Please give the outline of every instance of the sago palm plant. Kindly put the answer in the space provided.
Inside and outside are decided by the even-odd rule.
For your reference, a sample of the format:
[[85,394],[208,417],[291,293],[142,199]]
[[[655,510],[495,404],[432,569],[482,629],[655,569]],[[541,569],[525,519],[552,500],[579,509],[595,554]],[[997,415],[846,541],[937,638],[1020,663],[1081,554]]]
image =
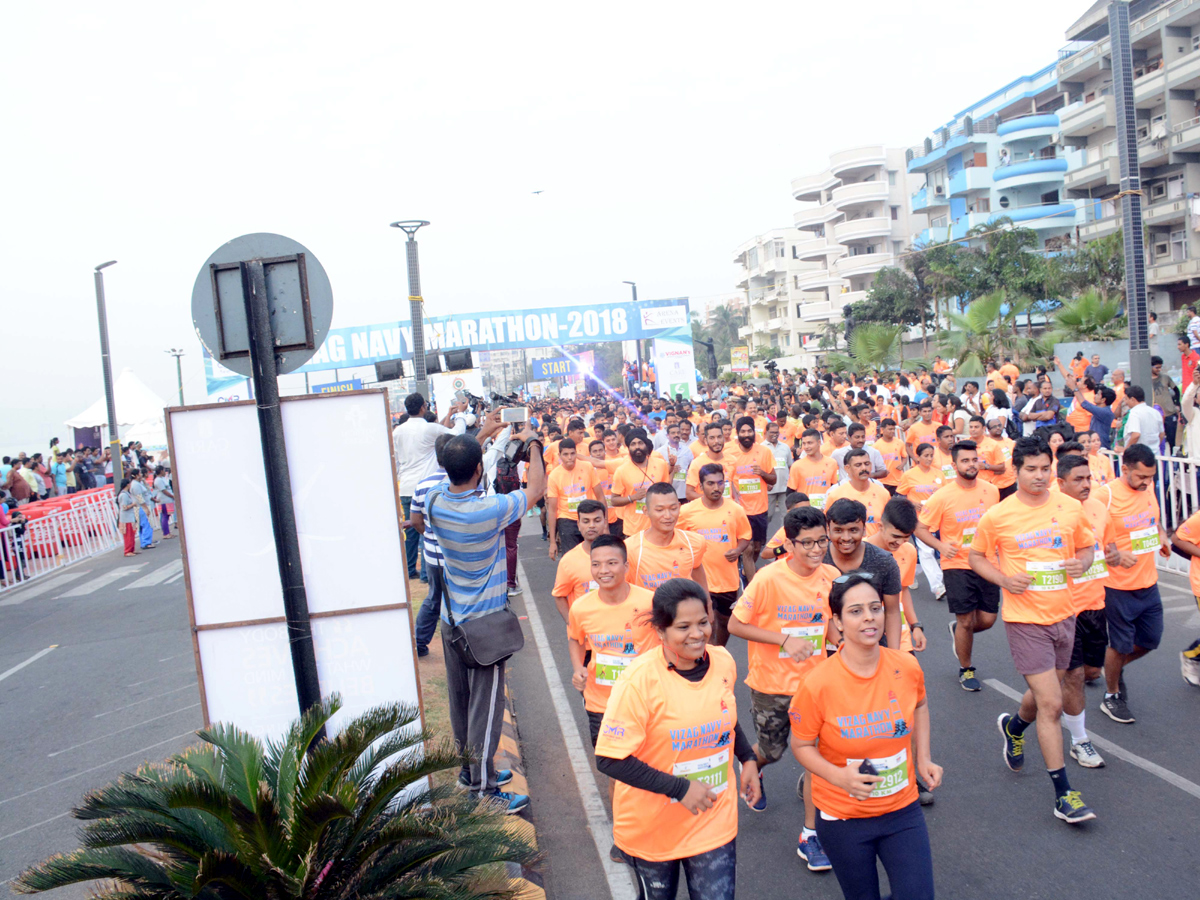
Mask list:
[[306,750],[341,705],[335,696],[301,717],[281,740],[264,743],[226,724],[199,731],[202,742],[160,764],[147,765],[88,795],[73,814],[82,821],[82,849],[47,860],[18,876],[14,888],[30,894],[80,882],[101,881],[96,896],[105,900],[282,900],[307,897],[312,900],[428,898],[432,900],[494,900],[515,896],[503,863],[530,864],[536,857],[524,824],[505,819],[494,805],[477,802],[448,786],[429,789],[427,776],[462,764],[449,745],[420,747],[430,736],[419,729],[417,709],[402,705],[379,706],[350,721],[339,734]]
[[1046,343],[1090,341],[1105,341],[1127,337],[1128,321],[1126,317],[1119,315],[1121,302],[1119,297],[1106,298],[1098,290],[1089,290],[1073,300],[1066,302],[1053,313],[1053,326],[1051,334],[1046,337]]
[[1036,341],[1016,334],[1014,324],[1025,308],[1024,301],[1001,290],[974,299],[962,313],[952,312],[948,313],[951,330],[939,332],[938,340],[942,355],[957,359],[956,374],[960,376],[983,376],[989,360],[998,364],[1005,357],[1016,359],[1027,359],[1042,355],[1043,349]]

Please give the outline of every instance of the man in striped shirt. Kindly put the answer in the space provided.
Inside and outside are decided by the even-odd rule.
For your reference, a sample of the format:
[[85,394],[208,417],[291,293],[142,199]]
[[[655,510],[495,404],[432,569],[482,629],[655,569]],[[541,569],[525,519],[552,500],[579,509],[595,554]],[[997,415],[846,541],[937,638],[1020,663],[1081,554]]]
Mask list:
[[482,447],[479,442],[489,436],[486,425],[476,438],[464,435],[452,438],[443,449],[441,457],[449,482],[431,487],[425,498],[425,517],[435,530],[442,559],[442,584],[443,592],[442,631],[451,724],[456,746],[470,758],[469,778],[459,782],[477,795],[495,798],[508,813],[518,813],[528,805],[529,797],[501,791],[493,759],[498,746],[503,719],[505,659],[486,667],[473,667],[451,639],[450,614],[456,624],[483,618],[502,610],[507,606],[507,570],[503,536],[505,527],[520,519],[544,494],[546,479],[541,445],[528,427],[513,440],[530,441],[526,490],[500,495],[480,495],[479,486],[484,474]]
[[429,489],[448,482],[442,454],[451,437],[448,433],[437,436],[434,447],[437,464],[436,472],[422,479],[413,493],[410,509],[410,526],[423,537],[424,572],[428,580],[428,592],[416,618],[415,635],[418,657],[428,656],[428,646],[434,636],[440,616],[443,591],[443,559],[436,535],[425,519],[426,501]]

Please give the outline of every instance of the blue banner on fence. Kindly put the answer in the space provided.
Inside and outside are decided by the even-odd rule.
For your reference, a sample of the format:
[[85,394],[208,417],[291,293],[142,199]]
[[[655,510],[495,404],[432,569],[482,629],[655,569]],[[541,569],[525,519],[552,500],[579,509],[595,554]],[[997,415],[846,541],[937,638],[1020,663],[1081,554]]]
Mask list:
[[309,388],[311,393],[332,393],[349,391],[362,389],[363,385],[362,380],[357,378],[347,381],[341,381],[319,385],[313,385]]
[[537,360],[532,363],[532,376],[534,380],[544,380],[559,377],[567,377],[580,374],[580,368],[576,360],[566,357],[561,358]]

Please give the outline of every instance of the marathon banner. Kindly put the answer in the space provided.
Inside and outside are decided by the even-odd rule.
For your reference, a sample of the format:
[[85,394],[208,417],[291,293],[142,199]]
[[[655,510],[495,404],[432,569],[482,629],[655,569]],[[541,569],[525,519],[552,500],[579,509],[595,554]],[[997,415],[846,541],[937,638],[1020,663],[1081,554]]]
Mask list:
[[310,389],[310,393],[333,393],[350,391],[363,389],[363,381],[358,378],[354,378],[348,381],[340,381],[317,385],[312,385]]

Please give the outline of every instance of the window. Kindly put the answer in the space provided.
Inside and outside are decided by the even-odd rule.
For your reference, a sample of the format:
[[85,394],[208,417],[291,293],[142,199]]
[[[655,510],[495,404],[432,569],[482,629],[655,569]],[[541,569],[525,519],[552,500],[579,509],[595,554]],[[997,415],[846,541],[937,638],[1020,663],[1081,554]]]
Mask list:
[[892,252],[894,256],[900,256],[903,251],[903,242],[899,241],[892,241]]
[[1177,199],[1183,196],[1184,177],[1183,173],[1178,173],[1168,177],[1166,185],[1167,190],[1166,193],[1167,199]]
[[792,252],[792,259],[799,259],[796,246],[793,244],[791,248]]
[[798,319],[802,315],[801,311],[802,307],[802,304],[798,303],[796,305],[796,316]]
[[1187,258],[1186,239],[1186,233],[1182,230],[1171,232],[1170,238],[1171,244],[1171,260],[1174,262],[1180,262]]
[[891,220],[896,221],[899,219],[899,206],[890,206]]
[[990,213],[990,198],[986,197],[980,197],[976,202],[976,211],[980,213]]
[[1153,244],[1153,256],[1156,263],[1166,262],[1169,256],[1169,243],[1165,240],[1156,239]]
[[888,184],[891,186],[895,186],[896,182],[896,171],[890,170],[889,169],[888,173]]
[[1163,199],[1167,196],[1167,185],[1165,181],[1155,181],[1149,187],[1151,202]]
[[789,333],[784,335],[785,346],[790,347],[791,345],[791,334]]
[[931,220],[930,225],[935,228],[943,228],[947,226],[947,216],[943,215]]

